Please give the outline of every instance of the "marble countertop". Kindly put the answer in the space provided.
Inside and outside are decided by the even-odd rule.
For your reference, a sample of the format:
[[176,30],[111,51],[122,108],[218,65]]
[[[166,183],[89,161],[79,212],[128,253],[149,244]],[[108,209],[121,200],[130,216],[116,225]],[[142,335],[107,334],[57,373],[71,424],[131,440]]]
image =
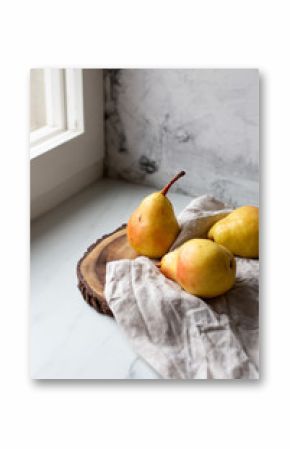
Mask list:
[[[30,370],[32,379],[158,379],[159,377],[142,359],[135,354],[126,338],[122,333],[113,319],[99,314],[85,303],[77,287],[76,266],[78,260],[90,244],[104,234],[112,231],[127,220],[129,215],[135,208],[143,197],[152,192],[153,188],[104,179],[80,193],[32,223],[31,230],[31,272],[30,355]],[[174,205],[176,213],[180,212],[191,199],[186,196],[171,192],[170,197]]]

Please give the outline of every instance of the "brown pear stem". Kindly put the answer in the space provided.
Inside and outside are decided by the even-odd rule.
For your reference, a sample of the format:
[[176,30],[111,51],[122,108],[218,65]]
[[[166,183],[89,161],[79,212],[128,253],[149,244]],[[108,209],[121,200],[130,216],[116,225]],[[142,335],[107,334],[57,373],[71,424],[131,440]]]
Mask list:
[[180,178],[186,174],[185,171],[181,171],[164,187],[161,191],[161,193],[165,196],[172,185]]

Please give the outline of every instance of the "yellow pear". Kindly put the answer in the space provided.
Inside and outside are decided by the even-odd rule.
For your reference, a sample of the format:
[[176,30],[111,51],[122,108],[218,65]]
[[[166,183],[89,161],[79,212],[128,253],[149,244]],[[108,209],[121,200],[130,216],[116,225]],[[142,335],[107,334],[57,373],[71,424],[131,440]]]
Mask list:
[[177,264],[178,260],[179,248],[176,249],[164,255],[161,260],[161,263],[156,266],[160,266],[160,268],[163,274],[167,277],[175,281],[176,281]]
[[171,203],[166,196],[169,188],[182,176],[186,173],[182,171],[175,176],[160,192],[156,192],[148,196],[141,202],[139,206],[132,214],[128,222],[127,229],[127,235],[129,243],[135,250],[139,254],[152,258],[160,258],[167,252],[179,233],[180,229]]
[[254,206],[243,206],[233,211],[226,217],[222,219],[213,225],[208,233],[208,237],[216,242],[221,244],[230,250],[233,254],[241,257],[254,258],[259,258],[259,208]]
[[235,259],[231,252],[221,245],[206,239],[191,239],[186,242],[175,250],[165,255],[161,261],[161,271],[164,275],[177,282],[183,289],[192,294],[204,298],[212,298],[223,294],[229,290],[233,285],[235,281],[236,271],[236,264]]

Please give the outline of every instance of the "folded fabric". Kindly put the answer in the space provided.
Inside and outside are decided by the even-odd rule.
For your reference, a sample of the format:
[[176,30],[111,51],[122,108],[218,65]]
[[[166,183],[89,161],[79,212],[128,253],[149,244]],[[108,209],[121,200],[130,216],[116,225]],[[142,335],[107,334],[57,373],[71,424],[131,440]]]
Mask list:
[[188,206],[184,209],[178,217],[178,220],[181,230],[170,250],[173,250],[189,239],[194,238],[206,238],[209,230],[217,221],[223,218],[233,210],[220,201],[209,195],[203,195],[191,201]]
[[[123,260],[107,263],[105,294],[117,322],[129,339],[136,352],[141,356],[165,379],[255,379],[259,378],[258,363],[259,352],[258,333],[259,260],[237,258],[237,279],[233,288],[225,295],[205,301],[184,291],[180,286],[163,275],[151,260],[145,257],[139,257],[134,260]],[[188,239],[195,237],[204,237],[212,224],[230,211],[224,204],[207,195],[193,200],[178,218],[182,229],[173,247],[175,248]]]

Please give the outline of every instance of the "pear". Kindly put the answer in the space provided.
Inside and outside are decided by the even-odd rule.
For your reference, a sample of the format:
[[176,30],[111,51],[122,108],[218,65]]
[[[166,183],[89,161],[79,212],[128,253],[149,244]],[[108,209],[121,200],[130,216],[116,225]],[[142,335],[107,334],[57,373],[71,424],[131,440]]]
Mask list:
[[226,248],[208,239],[191,239],[186,242],[175,250],[167,254],[162,258],[160,269],[163,274],[178,283],[183,289],[192,294],[204,298],[212,298],[223,294],[232,288],[235,281],[236,271],[236,264],[235,259],[231,252]]
[[166,196],[169,189],[179,178],[185,175],[185,171],[180,171],[160,192],[156,192],[144,198],[137,209],[134,211],[129,219],[127,227],[127,235],[129,243],[136,252],[150,258],[160,258],[167,252],[179,233],[180,229],[171,203]]
[[157,265],[165,276],[170,279],[176,281],[177,266],[179,250],[181,248],[177,248],[177,249],[170,252],[164,255],[161,260],[161,263],[158,263]]
[[244,206],[239,208],[238,208],[212,226],[208,233],[208,237],[218,243],[222,244],[231,251],[234,255],[249,258],[259,258],[259,208],[254,206]]

